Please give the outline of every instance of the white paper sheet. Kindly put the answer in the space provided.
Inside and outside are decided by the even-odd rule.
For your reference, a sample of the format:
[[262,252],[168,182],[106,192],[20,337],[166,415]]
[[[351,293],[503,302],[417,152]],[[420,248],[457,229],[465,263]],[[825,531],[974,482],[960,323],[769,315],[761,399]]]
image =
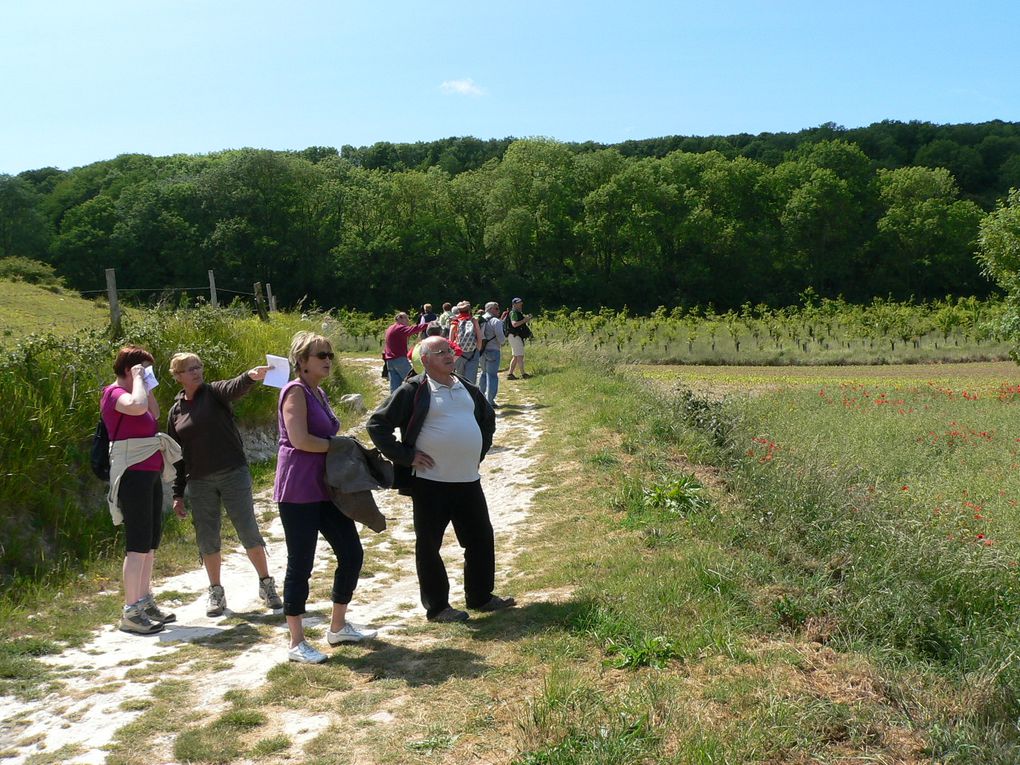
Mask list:
[[159,383],[154,374],[152,366],[145,366],[143,380],[146,387],[146,391],[150,391],[159,386]]
[[289,382],[290,376],[290,366],[287,358],[266,354],[266,365],[273,367],[267,374],[263,381],[265,385],[278,388],[282,388]]

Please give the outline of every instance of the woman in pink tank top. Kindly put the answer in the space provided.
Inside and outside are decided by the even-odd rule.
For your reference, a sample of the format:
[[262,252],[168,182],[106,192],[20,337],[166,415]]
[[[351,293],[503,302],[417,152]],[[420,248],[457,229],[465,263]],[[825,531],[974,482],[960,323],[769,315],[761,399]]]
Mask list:
[[[152,596],[151,581],[155,549],[159,546],[162,530],[162,453],[158,451],[140,462],[128,467],[120,481],[117,495],[125,532],[126,553],[123,568],[124,607],[119,629],[136,634],[150,634],[162,630],[165,623],[175,620],[175,615],[159,609]],[[153,355],[141,347],[128,345],[121,349],[113,365],[116,381],[104,389],[101,399],[101,414],[112,442],[135,438],[150,438],[158,432],[159,405],[144,381],[146,368],[154,365]]]

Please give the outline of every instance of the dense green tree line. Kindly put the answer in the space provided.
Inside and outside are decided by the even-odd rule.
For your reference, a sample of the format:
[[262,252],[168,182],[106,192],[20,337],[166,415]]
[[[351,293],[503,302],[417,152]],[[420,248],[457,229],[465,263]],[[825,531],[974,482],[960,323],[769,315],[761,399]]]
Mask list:
[[[953,294],[986,294],[990,288],[973,257],[983,209],[960,190],[955,167],[886,166],[831,126],[817,129],[811,141],[768,142],[767,162],[720,145],[725,151],[670,150],[670,139],[646,142],[643,152],[628,144],[615,148],[581,147],[542,139],[498,142],[453,139],[443,147],[420,144],[338,152],[325,146],[291,153],[244,149],[208,155],[159,157],[126,155],[65,172],[48,168],[0,178],[0,257],[27,257],[48,262],[77,289],[102,289],[104,268],[116,267],[121,287],[201,286],[213,268],[220,288],[249,290],[253,281],[269,282],[284,305],[306,296],[324,305],[344,305],[370,311],[463,297],[479,300],[524,293],[534,305],[628,306],[643,312],[661,305],[736,307],[746,302],[789,305],[809,286],[822,296],[864,302],[877,295],[921,299]],[[1020,162],[1020,147],[1009,149],[1009,123],[928,128],[933,131],[983,127],[979,148],[998,136],[998,174]],[[891,139],[870,135],[876,146],[900,147],[900,134],[918,136],[923,124],[880,123]],[[916,154],[948,137],[920,144]]]
[[[613,145],[590,142],[566,144],[573,153],[593,152],[614,147],[627,158],[661,158],[675,151],[694,153],[718,152],[728,159],[743,157],[756,160],[773,167],[785,161],[787,154],[803,145],[828,140],[841,140],[858,145],[876,168],[893,169],[910,166],[943,167],[951,171],[960,186],[963,197],[977,202],[987,210],[1012,187],[1020,187],[1020,123],[992,121],[986,123],[941,125],[919,121],[904,122],[889,120],[850,130],[831,123],[793,133],[740,134],[727,136],[671,136],[627,141]],[[434,141],[398,144],[379,142],[367,147],[342,146],[340,155],[362,168],[391,170],[424,169],[436,166],[451,174],[477,169],[491,159],[501,159],[513,138],[482,140],[472,137],[452,137]],[[336,150],[315,147],[306,151],[311,159]]]

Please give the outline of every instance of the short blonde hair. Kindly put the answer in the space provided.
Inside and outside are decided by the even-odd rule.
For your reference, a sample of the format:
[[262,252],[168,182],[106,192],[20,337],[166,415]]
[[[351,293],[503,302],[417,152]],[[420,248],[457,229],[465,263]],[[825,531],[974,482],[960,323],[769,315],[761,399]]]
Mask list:
[[311,348],[315,345],[320,343],[325,345],[329,351],[333,351],[333,347],[331,342],[328,338],[310,331],[300,331],[293,336],[288,356],[290,362],[296,370],[302,362],[306,362],[309,356]]
[[172,374],[176,374],[183,371],[193,361],[202,364],[200,357],[196,354],[191,352],[180,352],[173,355],[169,364],[169,369]]

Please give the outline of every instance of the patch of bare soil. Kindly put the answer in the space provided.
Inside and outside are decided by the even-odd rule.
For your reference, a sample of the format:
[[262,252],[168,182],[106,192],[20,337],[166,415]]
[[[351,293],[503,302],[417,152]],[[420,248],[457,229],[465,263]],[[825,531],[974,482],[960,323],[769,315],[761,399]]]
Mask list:
[[[0,721],[5,764],[20,765],[33,755],[51,754],[64,747],[75,753],[62,760],[68,763],[103,763],[117,731],[136,719],[158,680],[177,678],[190,682],[187,703],[210,721],[230,706],[223,696],[232,689],[258,690],[273,667],[287,661],[288,634],[282,615],[267,615],[258,598],[257,578],[242,548],[223,553],[222,581],[228,601],[227,616],[241,617],[228,623],[205,615],[207,579],[203,568],[161,581],[154,589],[157,597],[167,592],[175,599],[160,604],[172,607],[178,619],[155,636],[129,636],[110,625],[98,631],[87,645],[45,659],[63,680],[60,689],[35,702],[3,697]],[[391,491],[375,493],[389,526],[380,536],[362,528],[366,570],[376,574],[362,578],[349,612],[352,621],[377,627],[382,641],[421,647],[423,636],[403,634],[407,627],[425,624],[415,573],[410,499]],[[482,480],[496,537],[498,592],[506,594],[506,580],[514,571],[519,535],[530,512],[535,464],[528,447],[542,437],[540,409],[525,399],[518,405],[499,409],[494,446],[481,466]],[[273,733],[286,734],[295,750],[337,722],[329,713],[281,712],[273,714]],[[281,526],[269,489],[256,496],[256,516],[269,509],[274,517],[265,532],[270,569],[281,588],[287,555]],[[462,602],[462,553],[450,529],[442,552],[451,578],[451,603]],[[365,720],[386,723],[409,711],[396,696]],[[334,560],[332,551],[321,539],[312,583],[328,578]],[[305,625],[326,629],[330,603],[309,601]],[[165,740],[151,752],[151,762],[174,763],[173,740]],[[378,380],[376,359],[359,360]],[[321,650],[330,651],[324,640],[313,640]]]

